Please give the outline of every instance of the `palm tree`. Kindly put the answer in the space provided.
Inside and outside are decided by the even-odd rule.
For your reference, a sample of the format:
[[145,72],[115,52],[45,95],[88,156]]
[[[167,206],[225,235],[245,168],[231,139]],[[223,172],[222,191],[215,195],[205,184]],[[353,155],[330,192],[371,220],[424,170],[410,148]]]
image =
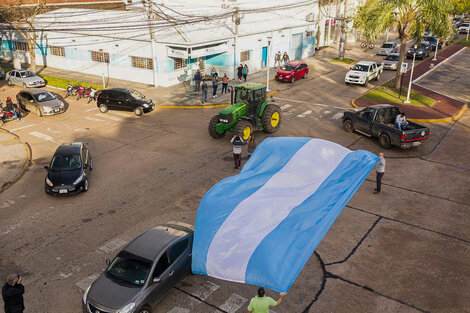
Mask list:
[[[426,25],[432,30],[443,29],[446,27],[452,27],[445,21],[448,21],[449,13],[451,9],[448,0],[367,0],[363,7],[360,8],[354,18],[355,27],[363,30],[366,40],[373,42],[379,34],[383,33],[388,27],[391,29],[395,28],[398,32],[400,37],[400,47],[399,51],[400,55],[398,63],[398,69],[400,69],[406,54],[406,43],[411,38],[419,39]],[[399,90],[401,79],[400,71],[397,70],[395,82],[395,89]]]

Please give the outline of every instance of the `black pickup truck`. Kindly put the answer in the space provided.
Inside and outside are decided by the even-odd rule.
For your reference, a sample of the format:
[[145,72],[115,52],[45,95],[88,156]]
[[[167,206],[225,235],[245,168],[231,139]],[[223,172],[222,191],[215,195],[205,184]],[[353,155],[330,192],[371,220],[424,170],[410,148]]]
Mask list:
[[343,126],[346,131],[351,132],[355,131],[370,137],[378,137],[380,145],[384,148],[388,149],[391,145],[395,145],[401,148],[408,148],[418,146],[430,136],[430,131],[428,128],[418,124],[410,122],[405,130],[400,130],[396,127],[395,122],[396,117],[400,112],[399,108],[395,106],[384,104],[367,107],[359,111],[346,111],[343,116]]

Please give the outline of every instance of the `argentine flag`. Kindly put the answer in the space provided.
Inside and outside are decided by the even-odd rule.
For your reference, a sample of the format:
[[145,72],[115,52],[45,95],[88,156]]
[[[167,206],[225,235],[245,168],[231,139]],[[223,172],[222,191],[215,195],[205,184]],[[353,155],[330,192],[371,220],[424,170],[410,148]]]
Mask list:
[[319,139],[278,137],[265,139],[258,147],[244,167],[240,174],[223,180],[210,189],[201,201],[198,209],[194,237],[192,261],[192,271],[196,274],[203,274],[226,280],[262,286],[280,292],[286,292],[344,207],[374,167],[378,160],[378,156],[366,151],[352,151],[335,143]]

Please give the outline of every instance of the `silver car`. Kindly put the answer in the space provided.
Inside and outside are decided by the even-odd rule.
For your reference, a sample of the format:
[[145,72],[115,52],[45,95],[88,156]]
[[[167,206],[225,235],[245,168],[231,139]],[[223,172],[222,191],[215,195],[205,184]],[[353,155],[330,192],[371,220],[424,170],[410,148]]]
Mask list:
[[386,56],[392,53],[394,53],[398,51],[398,47],[397,43],[393,42],[387,42],[383,43],[378,52],[377,55],[381,55]]
[[16,96],[18,103],[26,107],[30,111],[34,111],[40,117],[46,115],[53,115],[63,113],[65,112],[65,106],[63,102],[58,99],[51,93],[45,90],[41,89],[23,89]]
[[383,63],[384,69],[389,70],[397,70],[398,62],[399,58],[399,54],[397,53],[391,53],[384,59]]
[[83,313],[147,313],[156,311],[156,305],[171,288],[191,272],[192,243],[194,227],[185,223],[171,222],[165,225],[158,226],[150,229],[129,243],[112,261],[107,260],[108,267],[91,285],[84,293],[82,305]]
[[44,87],[46,84],[43,78],[39,77],[34,73],[28,70],[14,70],[6,73],[6,79],[9,86],[18,85],[24,88],[37,87]]

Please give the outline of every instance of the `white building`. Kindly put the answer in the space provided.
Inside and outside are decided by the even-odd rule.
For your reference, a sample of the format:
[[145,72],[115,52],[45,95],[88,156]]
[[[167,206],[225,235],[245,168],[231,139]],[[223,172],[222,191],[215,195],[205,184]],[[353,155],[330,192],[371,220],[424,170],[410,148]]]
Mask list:
[[[171,6],[156,5],[149,21],[144,7],[137,5],[126,11],[109,11],[78,9],[62,9],[38,16],[35,21],[41,30],[38,37],[36,61],[38,65],[45,65],[56,68],[161,86],[169,86],[188,79],[187,72],[188,64],[208,73],[214,67],[221,74],[226,73],[233,78],[238,63],[247,64],[252,74],[268,64],[274,65],[274,55],[279,51],[288,53],[291,59],[305,58],[314,55],[318,18],[318,3],[313,1],[307,5],[298,5],[299,1],[289,0],[270,0],[268,8],[265,1],[260,1],[255,4],[237,3],[240,21],[236,27],[236,9],[230,1],[223,6],[206,4],[195,6],[194,1],[180,0],[171,2]],[[2,31],[0,57],[7,59],[20,58],[23,63],[30,63],[24,40],[16,32]],[[150,28],[153,32],[152,40]]]

